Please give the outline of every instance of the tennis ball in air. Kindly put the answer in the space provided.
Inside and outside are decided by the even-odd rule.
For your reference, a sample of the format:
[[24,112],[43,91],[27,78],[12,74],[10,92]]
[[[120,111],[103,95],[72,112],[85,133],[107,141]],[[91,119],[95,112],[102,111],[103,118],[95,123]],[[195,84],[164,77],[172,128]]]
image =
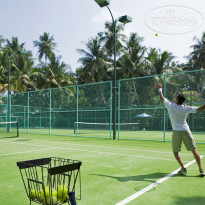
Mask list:
[[155,35],[156,36],[158,36],[157,32]]
[[54,196],[52,196],[47,199],[47,204],[50,205],[56,205],[58,202],[56,197]]
[[67,196],[68,190],[67,186],[63,185],[60,185],[58,188],[57,195],[58,193],[58,199],[62,202],[63,202],[68,199],[68,194]]
[[29,196],[32,200],[33,199],[38,197],[38,192],[35,190],[31,190],[29,194]]

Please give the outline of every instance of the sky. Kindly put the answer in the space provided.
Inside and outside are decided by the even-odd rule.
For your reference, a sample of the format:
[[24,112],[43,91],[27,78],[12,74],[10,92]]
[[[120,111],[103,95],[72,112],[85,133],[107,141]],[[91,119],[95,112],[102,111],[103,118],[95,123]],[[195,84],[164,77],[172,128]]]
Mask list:
[[[0,10],[1,23],[0,30],[0,34],[5,38],[10,40],[14,37],[18,37],[20,43],[25,43],[25,49],[33,51],[33,57],[37,59],[37,48],[33,46],[33,41],[38,40],[40,36],[45,32],[50,33],[57,45],[57,55],[61,55],[64,63],[69,64],[74,72],[81,65],[77,61],[81,56],[76,49],[85,49],[85,44],[91,37],[95,37],[97,33],[105,31],[105,21],[111,21],[111,15],[106,7],[101,8],[94,0],[5,0],[0,0],[1,5]],[[110,0],[109,7],[115,19],[124,15],[132,16],[132,22],[125,25],[125,29],[124,33],[128,38],[132,31],[145,39],[142,44],[148,47],[154,47],[162,51],[166,50],[173,53],[177,61],[182,62],[186,62],[185,58],[191,51],[190,46],[194,44],[193,38],[195,36],[201,39],[202,34],[205,30],[205,0],[146,0],[142,1],[136,0]]]

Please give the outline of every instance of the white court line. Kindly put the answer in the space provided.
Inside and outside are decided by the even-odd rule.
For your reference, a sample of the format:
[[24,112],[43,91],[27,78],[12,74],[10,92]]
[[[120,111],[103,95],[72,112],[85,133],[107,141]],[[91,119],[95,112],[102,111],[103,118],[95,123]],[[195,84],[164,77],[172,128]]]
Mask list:
[[[139,191],[127,198],[121,201],[114,205],[124,205],[132,201],[146,192],[160,184],[168,179],[174,175],[178,173],[177,172],[181,169],[180,168],[176,170],[164,177],[158,180],[150,185]],[[193,160],[191,161],[184,166],[187,167],[194,163],[195,162],[197,161],[195,160]],[[205,156],[201,156],[202,159]]]
[[21,152],[11,153],[5,154],[1,154],[0,156],[4,156],[18,154],[27,153],[32,152],[43,151],[55,149],[59,149],[57,148],[48,148],[50,149],[46,149],[34,150]]
[[[169,161],[173,161],[175,162],[176,160],[169,159],[163,158],[148,157],[144,156],[130,155],[122,154],[107,152],[92,151],[90,150],[75,149],[68,147],[69,148],[62,147],[58,147],[43,145],[38,145],[25,143],[19,142],[18,142],[2,141],[0,142],[13,143],[22,144],[34,146],[43,147],[47,147],[54,148],[59,149],[57,148],[62,149],[71,150],[85,152],[95,153],[102,154],[106,154],[120,156],[131,157],[138,158],[151,159],[160,160]],[[183,161],[186,162],[188,161]]]
[[[127,148],[111,147],[110,146],[106,147],[104,146],[88,145],[77,144],[71,143],[63,143],[51,141],[34,140],[33,140],[31,141],[33,141],[53,143],[57,144],[61,144],[65,145],[66,144],[70,145],[85,146],[100,148],[113,149],[125,150],[136,151],[150,152],[168,154],[173,154],[173,152],[165,152],[150,150],[133,149]],[[191,155],[191,156],[194,154],[189,154],[181,153],[181,155]]]
[[[161,137],[161,135],[154,135],[151,137]],[[164,136],[172,136],[172,134],[167,134]]]

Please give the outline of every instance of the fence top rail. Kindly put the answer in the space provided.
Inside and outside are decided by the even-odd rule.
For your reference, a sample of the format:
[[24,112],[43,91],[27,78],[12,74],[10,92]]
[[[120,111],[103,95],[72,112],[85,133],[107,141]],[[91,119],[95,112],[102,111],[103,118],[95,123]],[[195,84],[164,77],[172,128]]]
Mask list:
[[199,70],[195,70],[185,71],[173,73],[167,73],[156,75],[148,76],[138,77],[126,79],[123,79],[119,80],[119,82],[124,81],[134,80],[139,79],[147,78],[156,77],[163,76],[172,75],[179,74],[194,73],[201,72],[205,71],[205,69],[201,69]]
[[17,93],[13,93],[10,95],[21,94],[33,93],[38,92],[49,91],[61,89],[71,88],[75,88],[85,86],[100,84],[108,84],[112,85],[112,81],[104,81],[102,82],[98,82],[86,84],[79,84],[67,86],[64,87],[52,88],[45,89],[33,91],[21,92]]

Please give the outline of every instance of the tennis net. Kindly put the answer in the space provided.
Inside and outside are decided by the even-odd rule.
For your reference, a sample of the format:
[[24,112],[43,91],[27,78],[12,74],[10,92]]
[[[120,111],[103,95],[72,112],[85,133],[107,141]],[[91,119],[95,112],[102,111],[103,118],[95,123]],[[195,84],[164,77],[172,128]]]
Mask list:
[[12,121],[14,122],[0,122],[0,138],[8,138],[15,137],[19,137],[19,133],[18,122],[16,121]]
[[[84,131],[89,132],[87,131],[94,132],[103,132],[101,133],[108,131],[112,131],[112,129],[113,123],[100,123],[82,122],[75,122],[74,125],[74,134],[76,134],[79,130],[81,134]],[[117,130],[121,130],[134,131],[139,130],[139,123],[116,123],[116,128]]]

